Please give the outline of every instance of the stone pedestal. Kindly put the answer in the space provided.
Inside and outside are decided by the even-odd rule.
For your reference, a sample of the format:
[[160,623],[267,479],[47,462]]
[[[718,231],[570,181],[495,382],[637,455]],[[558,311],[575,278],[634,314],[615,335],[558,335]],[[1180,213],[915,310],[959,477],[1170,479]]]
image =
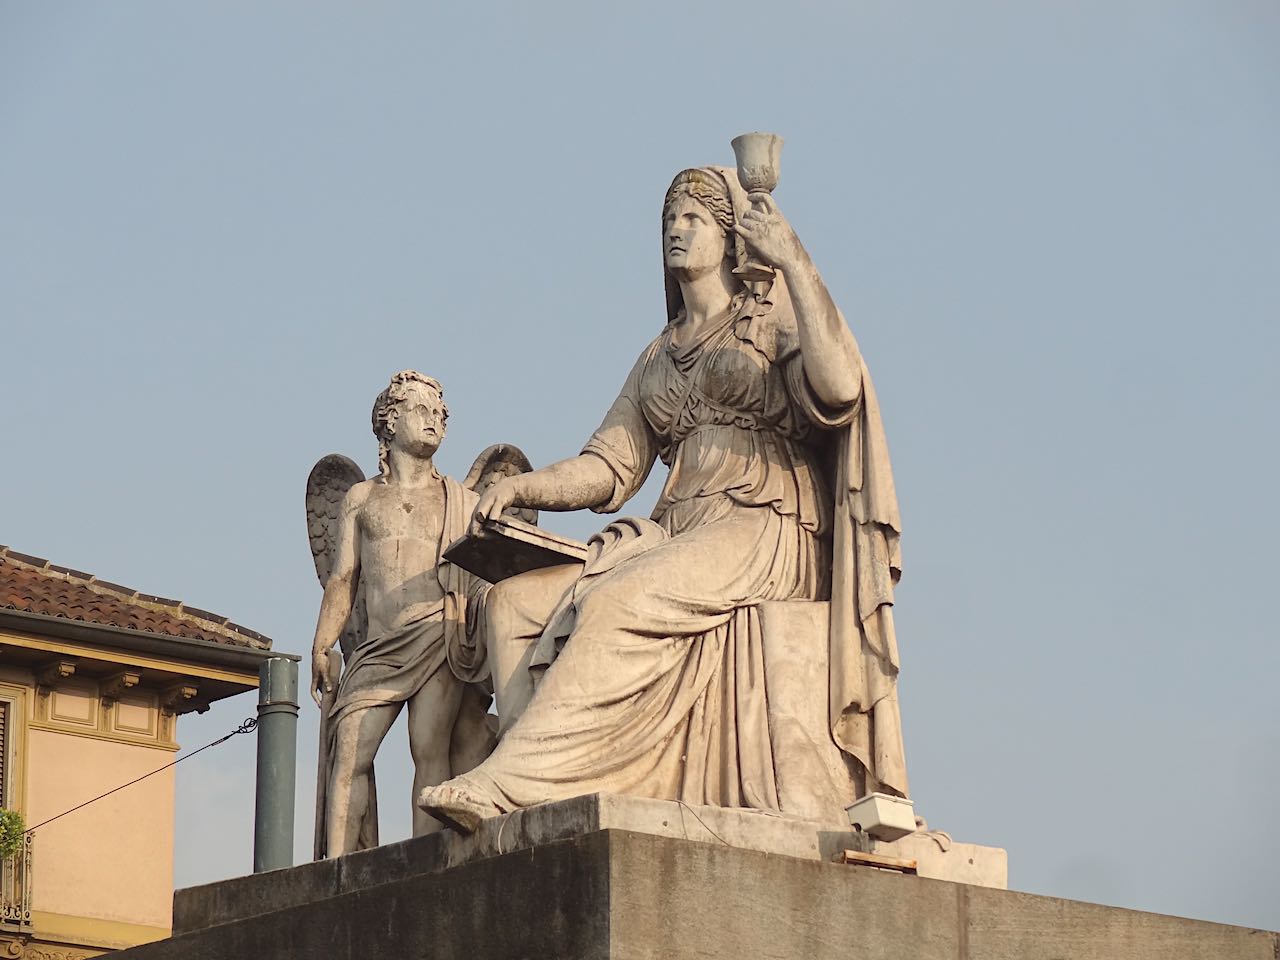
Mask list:
[[[327,861],[181,891],[175,897],[174,938],[116,954],[123,960],[301,960],[404,960],[408,958],[613,960],[619,958],[722,960],[860,958],[906,960],[1276,960],[1280,935],[828,862],[830,857],[858,842],[853,834],[812,822],[617,797],[585,797],[525,811],[487,824],[474,837],[440,834]],[[956,843],[945,856],[983,851]],[[920,836],[920,849],[940,843]]]

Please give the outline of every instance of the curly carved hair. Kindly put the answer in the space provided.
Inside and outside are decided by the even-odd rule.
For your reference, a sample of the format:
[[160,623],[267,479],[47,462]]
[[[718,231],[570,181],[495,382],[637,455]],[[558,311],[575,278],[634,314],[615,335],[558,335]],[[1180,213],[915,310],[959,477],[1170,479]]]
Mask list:
[[728,186],[720,174],[704,169],[692,168],[681,171],[673,180],[665,196],[662,211],[664,224],[670,206],[682,196],[687,196],[704,206],[712,215],[717,223],[727,235],[733,230],[734,214]]
[[393,375],[388,386],[376,398],[372,411],[372,429],[379,442],[379,470],[383,479],[389,474],[388,459],[389,446],[403,403],[409,396],[408,385],[419,384],[435,391],[442,405],[443,417],[447,421],[449,413],[447,404],[444,399],[442,386],[437,380],[414,370],[404,370]]

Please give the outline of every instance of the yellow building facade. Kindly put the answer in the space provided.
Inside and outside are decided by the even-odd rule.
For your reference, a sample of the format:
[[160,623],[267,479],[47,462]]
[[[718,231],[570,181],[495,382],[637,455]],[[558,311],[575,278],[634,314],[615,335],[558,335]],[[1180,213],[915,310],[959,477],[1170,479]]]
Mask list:
[[[175,769],[162,769],[176,759],[178,717],[220,699],[257,688],[259,664],[269,655],[270,640],[214,614],[140,592],[0,547],[0,806],[21,812],[29,829],[22,852],[0,865],[0,959],[77,960],[169,936],[173,885]],[[154,775],[80,809],[73,808],[149,773]]]

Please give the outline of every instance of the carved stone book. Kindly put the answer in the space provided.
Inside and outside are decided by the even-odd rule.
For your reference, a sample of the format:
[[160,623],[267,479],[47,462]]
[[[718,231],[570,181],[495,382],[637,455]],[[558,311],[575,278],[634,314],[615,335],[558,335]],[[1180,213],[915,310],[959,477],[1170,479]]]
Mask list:
[[559,536],[529,523],[505,516],[497,520],[486,521],[478,530],[473,526],[466,534],[449,545],[443,553],[444,559],[479,577],[492,583],[529,571],[555,565],[585,562],[587,547],[581,542]]

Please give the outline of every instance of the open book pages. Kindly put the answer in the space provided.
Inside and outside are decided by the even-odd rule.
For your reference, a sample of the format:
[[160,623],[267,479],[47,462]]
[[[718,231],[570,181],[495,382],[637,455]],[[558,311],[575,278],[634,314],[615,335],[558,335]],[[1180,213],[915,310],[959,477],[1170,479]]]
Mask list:
[[483,579],[493,583],[532,570],[560,564],[585,562],[587,547],[583,543],[557,535],[521,520],[505,516],[497,520],[486,521],[477,528],[474,524],[467,534],[450,544],[443,553],[444,559]]

